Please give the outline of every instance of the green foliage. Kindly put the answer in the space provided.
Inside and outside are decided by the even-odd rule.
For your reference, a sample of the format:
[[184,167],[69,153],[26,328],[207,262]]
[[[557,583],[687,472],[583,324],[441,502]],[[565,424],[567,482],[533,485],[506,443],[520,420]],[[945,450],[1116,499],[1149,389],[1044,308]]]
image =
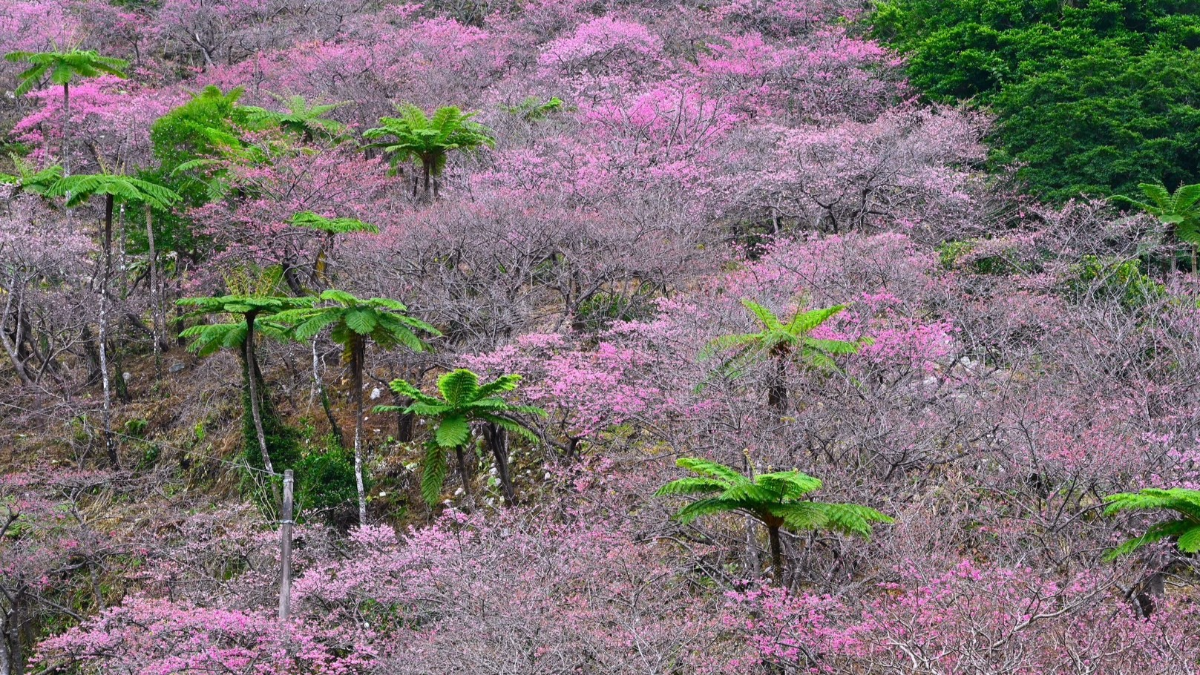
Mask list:
[[711,341],[700,354],[700,358],[710,358],[717,354],[729,354],[722,368],[733,377],[739,375],[748,364],[767,358],[786,359],[796,357],[805,365],[821,370],[838,370],[834,357],[856,353],[861,346],[872,344],[868,337],[856,342],[810,337],[812,331],[845,309],[846,304],[812,310],[799,310],[785,324],[764,306],[749,299],[743,299],[742,303],[758,320],[762,329],[755,333],[722,336]]
[[1149,544],[1166,539],[1174,539],[1180,551],[1187,553],[1200,552],[1200,491],[1179,488],[1171,489],[1160,489],[1148,488],[1136,493],[1119,493],[1105,497],[1106,507],[1105,514],[1110,516],[1121,512],[1139,510],[1174,511],[1179,517],[1153,525],[1143,535],[1131,539],[1110,551],[1106,556],[1110,560],[1133,552]]
[[168,188],[153,182],[133,177],[114,174],[87,174],[61,178],[44,191],[46,197],[67,196],[67,207],[74,207],[86,202],[93,197],[101,195],[112,198],[116,203],[137,204],[148,204],[157,209],[167,209],[180,200],[180,195]]
[[438,176],[444,169],[448,153],[453,150],[473,150],[481,146],[494,147],[494,140],[488,129],[472,120],[476,113],[465,113],[457,107],[449,106],[440,108],[430,117],[415,105],[405,104],[397,107],[398,117],[384,117],[380,119],[380,126],[366,131],[363,136],[369,139],[384,139],[373,143],[372,147],[380,147],[391,156],[393,163],[411,160],[419,161],[427,175]]
[[392,391],[415,401],[407,407],[393,406],[378,406],[373,409],[375,413],[401,412],[423,416],[434,421],[433,437],[426,445],[426,452],[422,462],[422,495],[430,505],[437,503],[446,473],[445,450],[463,447],[470,439],[470,424],[475,421],[488,422],[536,443],[537,438],[529,429],[510,416],[516,414],[545,416],[546,412],[540,407],[510,404],[501,396],[516,389],[521,379],[519,375],[504,375],[491,382],[481,384],[478,375],[467,369],[459,369],[439,377],[437,386],[440,397],[426,394],[409,382],[398,378],[389,384]]
[[[142,177],[169,187],[181,195],[183,204],[188,207],[198,207],[221,197],[226,189],[225,170],[218,160],[230,153],[240,152],[243,148],[242,129],[247,122],[244,110],[236,104],[243,92],[240,88],[224,93],[216,87],[211,86],[193,95],[190,100],[156,120],[151,127],[150,136],[154,155],[161,165],[157,169],[144,172]],[[188,218],[171,212],[155,212],[154,224],[156,244],[160,249],[194,253],[204,247],[206,239]],[[142,245],[140,234],[134,232],[135,244]]]
[[870,538],[873,523],[891,523],[891,518],[873,509],[859,505],[815,502],[807,500],[808,494],[821,488],[821,481],[798,471],[777,472],[757,475],[750,479],[730,467],[703,459],[685,457],[677,460],[676,465],[700,476],[680,479],[666,484],[656,492],[655,496],[703,496],[680,509],[675,518],[686,525],[703,516],[720,513],[739,512],[750,516],[770,528],[782,528],[796,531],[809,530],[828,530]]
[[601,331],[611,326],[614,321],[623,320],[628,321],[646,319],[653,315],[655,307],[653,301],[658,295],[652,284],[643,284],[631,293],[599,291],[580,304],[575,317],[574,326],[577,330],[590,331]]
[[890,42],[907,55],[910,80],[934,100],[944,102],[967,100],[989,107],[998,117],[996,161],[1022,163],[1019,174],[1036,190],[1052,198],[1067,199],[1081,192],[1101,194],[1132,193],[1138,183],[1154,178],[1173,184],[1200,180],[1200,108],[1193,94],[1200,85],[1200,16],[1191,0],[1082,0],[1066,3],[1056,0],[881,0],[870,20],[875,36]]
[[236,88],[227,93],[214,86],[209,86],[200,92],[193,93],[191,99],[154,122],[150,133],[153,151],[165,172],[172,172],[181,165],[199,159],[219,157],[224,150],[241,147],[241,127],[246,121],[244,109],[238,107],[237,102],[243,94],[242,88]]
[[396,300],[378,298],[360,299],[344,291],[326,290],[316,299],[329,304],[317,305],[311,299],[307,305],[278,314],[275,318],[278,322],[292,326],[291,335],[298,341],[309,341],[327,327],[332,327],[331,340],[346,347],[345,358],[349,361],[352,349],[362,341],[369,339],[382,349],[391,349],[402,345],[414,351],[424,351],[426,346],[415,332],[420,331],[433,336],[441,336],[440,332],[428,324],[407,315],[407,307]]
[[311,104],[301,96],[296,95],[286,98],[272,95],[285,107],[284,111],[275,111],[253,106],[245,106],[241,109],[250,123],[259,126],[277,126],[283,130],[300,136],[311,143],[315,138],[336,139],[345,132],[345,125],[325,117],[330,112],[349,103],[345,102],[330,104]]
[[1169,227],[1169,236],[1195,246],[1200,245],[1200,184],[1182,185],[1173,193],[1168,192],[1167,188],[1160,183],[1141,183],[1139,188],[1149,201],[1144,202],[1125,197],[1118,198],[1144,211]]
[[1090,294],[1103,299],[1117,299],[1126,309],[1133,310],[1138,309],[1167,296],[1167,291],[1164,285],[1155,281],[1144,273],[1138,260],[1103,259],[1096,256],[1089,255],[1084,257],[1080,263],[1072,267],[1073,277],[1068,285],[1071,295],[1078,300]]
[[18,96],[22,96],[31,91],[48,75],[51,83],[57,85],[68,85],[77,78],[88,78],[108,75],[125,78],[125,70],[129,64],[124,60],[102,56],[95,51],[74,49],[68,51],[30,52],[18,51],[7,53],[4,58],[12,63],[26,62],[30,64],[29,68],[18,75],[20,83],[14,93]]
[[316,230],[331,235],[365,232],[374,234],[378,234],[379,230],[377,226],[353,218],[328,218],[309,211],[296,214],[288,221],[291,225]]
[[0,184],[15,185],[17,190],[37,195],[45,195],[55,183],[62,178],[63,170],[61,166],[56,164],[38,170],[15,154],[9,154],[17,173],[16,175],[0,174]]
[[556,96],[544,101],[534,96],[530,96],[513,106],[504,106],[503,111],[529,121],[534,121],[546,118],[551,114],[563,110],[564,102]]
[[356,484],[352,459],[345,450],[336,447],[325,451],[306,455],[295,465],[297,502],[302,513],[321,513],[336,518],[337,512],[354,503],[356,496]]

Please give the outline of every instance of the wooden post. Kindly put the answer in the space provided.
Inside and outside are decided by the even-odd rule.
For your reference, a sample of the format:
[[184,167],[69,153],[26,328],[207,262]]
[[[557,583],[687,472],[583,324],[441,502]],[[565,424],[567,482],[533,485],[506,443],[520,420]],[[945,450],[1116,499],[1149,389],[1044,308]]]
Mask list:
[[293,495],[293,471],[289,469],[284,471],[284,485],[281,515],[281,566],[279,612],[279,620],[284,623],[289,618],[290,612],[291,561],[292,537]]

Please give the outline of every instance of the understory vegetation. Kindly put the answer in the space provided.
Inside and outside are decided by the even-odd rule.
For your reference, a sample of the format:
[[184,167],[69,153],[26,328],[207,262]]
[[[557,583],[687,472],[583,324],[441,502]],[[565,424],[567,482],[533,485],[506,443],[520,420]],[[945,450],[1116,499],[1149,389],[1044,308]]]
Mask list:
[[1200,4],[1183,0],[718,0],[708,3],[476,0],[0,0],[0,431],[0,675],[277,675],[618,674],[1185,673],[1200,670],[1200,387],[1200,187],[1197,91]]

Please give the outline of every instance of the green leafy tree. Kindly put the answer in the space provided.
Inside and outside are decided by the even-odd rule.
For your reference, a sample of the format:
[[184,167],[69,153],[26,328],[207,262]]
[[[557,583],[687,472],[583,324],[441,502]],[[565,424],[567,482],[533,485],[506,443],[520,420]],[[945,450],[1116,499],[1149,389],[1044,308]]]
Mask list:
[[372,342],[378,347],[385,350],[403,346],[417,352],[425,350],[426,346],[417,333],[439,336],[439,332],[428,324],[408,315],[406,306],[395,300],[377,298],[361,299],[340,290],[326,290],[318,297],[325,305],[300,308],[278,315],[276,320],[293,325],[292,334],[297,340],[310,340],[327,328],[331,328],[331,339],[344,347],[343,357],[351,369],[352,379],[351,384],[356,411],[354,450],[355,475],[358,493],[360,524],[366,524],[366,495],[363,477],[363,380],[367,343]]
[[[226,93],[211,86],[191,95],[189,100],[152,123],[150,134],[153,152],[160,167],[144,172],[143,177],[170,187],[181,195],[184,207],[195,208],[220,198],[227,192],[228,184],[225,157],[245,154],[242,137],[246,123],[244,109],[236,104],[243,92],[239,87]],[[161,249],[196,260],[200,259],[208,240],[184,213],[156,212],[154,235],[156,245]],[[144,242],[134,241],[140,247]]]
[[62,166],[55,164],[39,170],[15,155],[9,155],[17,172],[16,174],[0,174],[0,184],[14,185],[18,193],[22,192],[37,195],[45,195],[50,188],[63,176]]
[[[430,117],[415,105],[406,104],[396,107],[400,117],[382,117],[379,127],[367,130],[363,135],[369,139],[382,139],[371,146],[383,148],[392,158],[393,162],[414,160],[420,163],[423,180],[423,190],[426,200],[430,197],[432,180],[432,196],[436,199],[438,195],[438,178],[444,170],[449,152],[456,150],[472,151],[482,146],[494,147],[494,141],[489,129],[471,120],[477,113],[465,113],[456,106],[441,107]],[[414,181],[414,197],[417,185]]]
[[[249,397],[251,419],[263,468],[273,475],[275,471],[264,422],[263,410],[265,394],[261,373],[256,359],[255,338],[259,319],[276,315],[286,311],[310,306],[315,299],[275,296],[228,295],[216,297],[202,297],[184,298],[177,301],[177,306],[193,308],[181,320],[200,318],[215,315],[232,315],[241,317],[240,321],[197,325],[183,331],[182,336],[194,340],[190,348],[202,355],[208,355],[223,348],[239,351],[245,367],[247,393]],[[263,332],[275,336],[285,335],[284,330],[278,323],[263,323]]]
[[757,319],[761,328],[758,332],[723,336],[712,340],[700,354],[701,358],[710,358],[717,354],[728,354],[722,368],[729,375],[735,377],[741,374],[748,365],[770,358],[775,368],[768,387],[768,404],[781,413],[787,410],[786,365],[795,358],[806,367],[822,370],[837,370],[836,356],[856,353],[860,347],[871,343],[870,338],[855,342],[811,337],[811,332],[847,307],[842,305],[807,311],[799,310],[785,323],[764,306],[749,299],[743,299],[742,303]]
[[875,35],[905,54],[909,79],[931,99],[946,103],[966,101],[985,107],[996,116],[993,159],[999,164],[1017,162],[1018,173],[1032,189],[1052,199],[1065,200],[1084,192],[1101,195],[1134,193],[1138,183],[1157,177],[1169,184],[1200,182],[1200,106],[1194,94],[1200,83],[1200,17],[1191,4],[1168,0],[881,0],[869,19]]
[[311,144],[316,138],[335,139],[344,133],[345,129],[344,125],[325,116],[332,111],[350,103],[342,102],[331,104],[310,104],[304,97],[296,95],[286,98],[274,96],[285,108],[281,111],[269,110],[254,106],[242,106],[247,121],[258,126],[276,126],[287,132],[296,134]]
[[[481,384],[477,374],[467,369],[458,369],[439,377],[437,386],[440,397],[426,394],[405,380],[397,379],[390,383],[391,390],[414,401],[404,409],[398,406],[376,406],[376,412],[405,412],[429,418],[436,424],[432,437],[427,443],[422,465],[421,491],[428,504],[437,504],[447,471],[446,450],[455,451],[465,493],[470,494],[470,478],[467,470],[464,451],[470,439],[470,427],[473,422],[483,422],[536,442],[536,436],[522,423],[516,419],[516,415],[546,416],[546,412],[539,407],[511,404],[501,396],[516,389],[521,379],[519,375],[504,375],[490,382]],[[510,504],[515,501],[515,491],[512,484],[507,454],[497,451],[497,445],[493,444],[493,451],[506,502]]]
[[675,464],[698,475],[673,481],[663,486],[656,492],[656,496],[695,495],[711,495],[695,501],[682,508],[675,517],[685,526],[702,516],[735,512],[747,515],[763,524],[768,530],[775,584],[782,584],[784,572],[780,530],[801,531],[807,530],[832,531],[869,538],[872,533],[872,523],[892,523],[892,518],[878,511],[861,505],[816,502],[806,499],[808,494],[823,487],[820,480],[797,471],[766,473],[748,478],[730,467],[698,458],[679,458]]
[[115,58],[102,56],[95,51],[74,49],[65,51],[56,50],[45,52],[32,52],[18,51],[7,53],[5,59],[11,62],[27,62],[31,66],[19,75],[20,83],[15,91],[16,96],[22,96],[34,89],[48,76],[51,83],[63,87],[63,111],[62,144],[60,152],[65,174],[69,174],[70,126],[70,85],[74,80],[109,75],[124,78],[128,62]]
[[[1125,197],[1119,199],[1146,212],[1168,227],[1167,237],[1176,242],[1183,242],[1190,246],[1192,251],[1192,272],[1196,271],[1196,248],[1200,243],[1200,184],[1185,185],[1180,187],[1172,194],[1162,183],[1141,183],[1138,187],[1149,201],[1144,202]],[[1172,254],[1172,268],[1176,257]]]
[[1158,523],[1150,527],[1143,535],[1130,539],[1107,553],[1107,559],[1112,559],[1135,552],[1145,546],[1163,540],[1174,540],[1179,550],[1188,554],[1200,552],[1200,491],[1180,488],[1170,489],[1147,488],[1135,493],[1117,493],[1105,498],[1106,507],[1105,514],[1111,516],[1121,512],[1143,510],[1174,512],[1178,517]]
[[180,200],[179,195],[167,188],[152,182],[117,174],[92,174],[62,177],[43,192],[46,197],[65,197],[67,208],[76,207],[98,196],[104,197],[104,210],[103,229],[100,233],[103,244],[103,257],[99,304],[100,314],[98,338],[104,402],[104,420],[106,447],[109,461],[114,467],[119,466],[111,426],[111,398],[107,359],[107,301],[112,270],[112,236],[114,209],[117,204],[141,204],[166,209]]
[[288,222],[294,226],[317,231],[323,233],[325,237],[315,256],[312,275],[314,283],[326,280],[326,258],[327,252],[332,246],[335,237],[339,235],[357,233],[378,234],[379,230],[375,225],[351,218],[331,218],[319,215],[311,211],[305,211],[294,215]]

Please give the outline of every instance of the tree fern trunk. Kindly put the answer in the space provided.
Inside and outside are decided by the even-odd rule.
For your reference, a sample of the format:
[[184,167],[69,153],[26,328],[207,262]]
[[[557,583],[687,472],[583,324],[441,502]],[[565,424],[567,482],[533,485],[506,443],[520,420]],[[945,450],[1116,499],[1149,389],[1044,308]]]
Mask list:
[[470,470],[467,464],[466,455],[463,445],[460,445],[455,448],[460,478],[468,504],[473,504],[473,497],[471,487],[471,479]]
[[70,110],[69,83],[63,83],[64,96],[63,107],[63,119],[62,136],[60,148],[60,152],[62,156],[63,174],[64,178],[70,176],[70,157],[69,159],[70,145],[69,141],[71,125],[70,124]]
[[786,383],[786,363],[783,358],[775,358],[775,372],[772,374],[768,390],[768,405],[782,415],[787,412],[788,399],[788,395]]
[[509,462],[509,453],[507,430],[488,422],[484,427],[484,435],[495,460],[498,476],[500,480],[505,504],[510,506],[516,503],[515,490],[511,478]]
[[358,496],[359,522],[360,526],[366,525],[366,505],[365,484],[363,474],[363,454],[362,447],[363,425],[363,378],[365,350],[365,341],[360,337],[354,336],[350,347],[351,351],[352,385],[356,412],[354,446],[354,460],[356,487]]
[[248,373],[248,383],[251,402],[251,410],[254,427],[264,467],[267,472],[274,474],[273,466],[270,458],[265,434],[263,426],[258,387],[256,381],[257,366],[254,351],[254,333],[255,313],[246,314],[247,330],[245,340],[245,350]]
[[781,547],[780,531],[778,526],[768,526],[770,545],[772,560],[772,583],[777,586],[782,586],[784,582],[784,576],[783,559]]
[[108,337],[107,322],[107,293],[111,269],[111,236],[114,199],[109,194],[106,198],[104,229],[102,236],[104,246],[100,290],[99,341],[99,350],[103,397],[103,422],[106,453],[110,466],[115,470],[119,470],[119,462],[112,430],[111,387],[108,369],[107,341]]

